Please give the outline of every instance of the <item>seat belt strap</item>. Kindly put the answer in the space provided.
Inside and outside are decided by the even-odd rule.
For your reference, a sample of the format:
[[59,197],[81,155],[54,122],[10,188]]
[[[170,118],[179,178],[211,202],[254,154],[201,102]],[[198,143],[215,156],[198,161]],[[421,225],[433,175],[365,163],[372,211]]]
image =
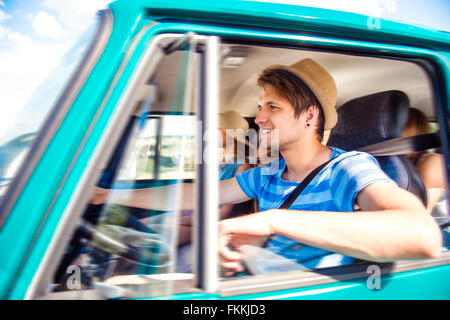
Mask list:
[[374,156],[385,156],[402,155],[425,150],[439,147],[441,145],[440,138],[438,133],[431,133],[425,134],[418,135],[387,140],[382,142],[365,146],[357,149],[356,151],[360,151],[368,153]]
[[[384,156],[401,155],[438,147],[441,145],[439,135],[438,133],[428,133],[430,134],[425,134],[407,137],[392,139],[378,143],[362,147],[356,150],[368,153],[374,156]],[[294,190],[279,208],[282,209],[288,209],[306,187],[312,180],[327,164],[334,159],[331,159],[314,169]]]
[[[338,157],[333,158],[329,160],[315,168],[312,172],[310,172],[306,178],[293,190],[289,196],[283,203],[279,208],[280,209],[288,209],[306,187],[313,179],[326,165]],[[268,244],[273,237],[273,235],[267,238],[262,245],[262,247],[267,247]]]
[[282,209],[288,209],[306,187],[321,170],[329,163],[336,158],[333,158],[322,164],[316,168],[311,172],[309,174],[291,193],[289,196],[283,203],[279,208]]

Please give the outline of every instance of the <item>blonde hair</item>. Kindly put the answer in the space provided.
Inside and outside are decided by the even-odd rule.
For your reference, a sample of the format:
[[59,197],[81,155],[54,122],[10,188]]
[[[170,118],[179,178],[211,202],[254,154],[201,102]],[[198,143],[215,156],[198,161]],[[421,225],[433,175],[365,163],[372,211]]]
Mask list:
[[428,125],[427,119],[424,113],[419,110],[415,108],[410,108],[407,122],[403,130],[403,134],[402,134],[404,137],[422,134],[430,133],[431,131],[429,124]]
[[[402,135],[404,137],[413,136],[417,135],[430,133],[431,129],[424,113],[419,110],[415,108],[410,108],[407,122],[403,130]],[[424,151],[418,152],[408,154],[408,158],[412,161],[414,165],[416,165],[421,155],[426,152]]]

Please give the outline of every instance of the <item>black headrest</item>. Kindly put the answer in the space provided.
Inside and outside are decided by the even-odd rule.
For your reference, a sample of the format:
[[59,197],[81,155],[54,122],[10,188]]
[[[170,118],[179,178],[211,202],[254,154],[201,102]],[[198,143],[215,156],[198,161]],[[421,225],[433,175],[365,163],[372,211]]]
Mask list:
[[338,120],[337,124],[332,130],[327,144],[346,150],[354,150],[360,147],[384,141],[390,139],[401,137],[402,131],[407,121],[409,109],[409,100],[406,94],[400,91],[385,91],[354,99],[341,106],[338,110]]
[[[343,105],[338,110],[338,120],[336,126],[331,130],[327,145],[339,148],[348,151],[355,150],[361,147],[388,140],[401,137],[402,131],[407,121],[409,109],[409,100],[406,94],[400,91],[392,90],[373,94],[351,100]],[[384,172],[389,176],[401,187],[414,193],[426,204],[426,192],[422,181],[415,168],[406,156],[381,156],[376,158]]]

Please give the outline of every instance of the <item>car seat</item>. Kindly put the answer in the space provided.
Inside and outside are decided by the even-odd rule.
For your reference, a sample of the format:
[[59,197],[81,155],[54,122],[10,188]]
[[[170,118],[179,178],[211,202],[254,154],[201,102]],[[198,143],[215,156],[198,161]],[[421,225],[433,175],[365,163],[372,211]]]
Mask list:
[[[410,103],[406,94],[400,91],[394,90],[390,90],[369,95],[357,98],[350,101],[338,108],[338,121],[335,127],[331,131],[326,145],[339,148],[347,151],[356,150],[362,147],[392,139],[401,137],[402,131],[407,121]],[[423,183],[413,164],[409,160],[406,155],[396,155],[392,156],[375,156],[383,171],[401,187],[411,192],[420,198],[425,206],[427,201],[427,194]]]

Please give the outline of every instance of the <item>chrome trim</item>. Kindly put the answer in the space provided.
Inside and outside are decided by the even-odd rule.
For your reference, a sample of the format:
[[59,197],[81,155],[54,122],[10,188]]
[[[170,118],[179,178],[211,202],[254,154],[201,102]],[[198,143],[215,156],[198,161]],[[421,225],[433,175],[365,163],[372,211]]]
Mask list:
[[0,204],[0,229],[1,229],[22,190],[32,173],[49,143],[59,128],[62,122],[98,60],[107,44],[111,34],[113,26],[113,16],[110,9],[106,9],[99,11],[100,25],[91,45],[87,51],[69,82],[45,121],[35,141],[32,145],[21,165],[19,170],[5,194]]
[[367,268],[372,265],[376,265],[380,267],[382,275],[393,274],[450,264],[450,251],[442,252],[441,257],[435,259],[417,260],[407,260],[390,263],[381,263],[369,262],[320,270],[310,271],[295,271],[263,275],[250,276],[238,279],[223,280],[221,283],[219,293],[223,297],[227,297],[290,289],[306,287],[368,277]]
[[217,227],[219,219],[218,208],[218,154],[215,152],[218,138],[218,120],[219,72],[218,61],[219,37],[215,36],[209,36],[206,41],[206,50],[204,60],[204,98],[204,105],[200,107],[200,117],[203,122],[203,136],[204,138],[203,145],[207,142],[202,155],[207,155],[207,159],[203,158],[199,168],[202,179],[198,185],[198,195],[205,195],[199,198],[200,203],[198,215],[202,222],[198,224],[198,236],[199,244],[196,255],[196,260],[199,266],[201,258],[203,262],[198,270],[197,286],[208,293],[213,293],[217,291],[218,285],[218,250]]

